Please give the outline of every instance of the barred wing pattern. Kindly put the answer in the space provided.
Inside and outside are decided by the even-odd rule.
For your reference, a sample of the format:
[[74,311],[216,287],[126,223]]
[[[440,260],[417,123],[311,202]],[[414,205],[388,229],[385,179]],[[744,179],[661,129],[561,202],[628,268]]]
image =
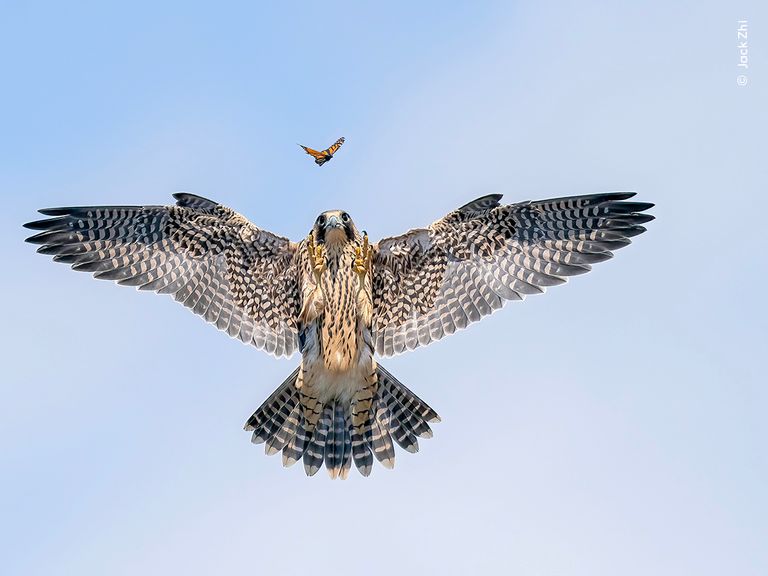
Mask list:
[[426,229],[417,229],[400,236],[384,239],[374,246],[373,269],[373,295],[374,307],[373,340],[377,354],[389,356],[426,345],[456,331],[502,307],[507,300],[521,300],[528,294],[543,293],[547,287],[564,283],[567,277],[588,272],[593,264],[612,258],[613,251],[629,244],[630,238],[645,231],[643,225],[654,217],[644,213],[653,204],[627,201],[635,193],[606,193],[500,206],[501,195],[491,195],[476,200],[449,214]]
[[298,347],[296,320],[299,308],[299,294],[295,255],[297,246],[287,239],[258,228],[236,212],[213,201],[192,194],[178,193],[175,206],[117,206],[54,208],[39,211],[51,218],[29,223],[24,226],[41,232],[26,240],[41,245],[37,252],[52,255],[55,261],[71,264],[73,269],[93,273],[96,278],[113,280],[120,284],[170,295],[229,335],[277,356],[290,356]]

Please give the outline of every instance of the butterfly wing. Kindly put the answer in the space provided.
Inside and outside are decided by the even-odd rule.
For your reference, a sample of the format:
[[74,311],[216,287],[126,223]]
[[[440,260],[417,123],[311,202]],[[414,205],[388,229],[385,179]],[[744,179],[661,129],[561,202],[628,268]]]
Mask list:
[[321,166],[332,158],[333,155],[344,142],[345,138],[341,136],[335,143],[325,150],[317,151],[302,145],[298,145],[308,154],[315,158],[315,163]]
[[341,137],[332,145],[328,148],[322,151],[322,154],[326,156],[332,157],[334,154],[341,146],[345,141],[345,137]]
[[316,160],[325,157],[325,153],[324,152],[320,152],[308,147],[301,145],[300,144],[301,149],[302,147],[306,153],[314,157]]

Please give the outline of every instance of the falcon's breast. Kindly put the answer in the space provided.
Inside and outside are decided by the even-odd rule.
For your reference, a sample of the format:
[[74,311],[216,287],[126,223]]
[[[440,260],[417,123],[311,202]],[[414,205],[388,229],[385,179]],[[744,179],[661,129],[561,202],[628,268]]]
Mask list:
[[353,243],[348,243],[336,250],[332,248],[328,253],[327,267],[321,278],[321,283],[326,299],[324,311],[317,319],[322,361],[328,371],[335,373],[348,371],[358,358],[363,345],[365,332],[370,332],[370,326],[361,325],[358,304],[358,278],[353,269],[355,256]]

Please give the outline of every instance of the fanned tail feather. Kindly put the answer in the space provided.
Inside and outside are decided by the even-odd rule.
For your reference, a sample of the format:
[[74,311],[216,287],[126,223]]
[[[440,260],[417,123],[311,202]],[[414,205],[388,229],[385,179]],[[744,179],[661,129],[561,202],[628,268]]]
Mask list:
[[303,456],[303,460],[305,471],[308,476],[313,476],[323,464],[326,442],[331,428],[334,411],[334,404],[327,404],[324,408],[306,449]]
[[352,462],[363,476],[370,475],[374,457],[386,468],[393,468],[395,460],[395,443],[408,452],[418,452],[418,438],[431,438],[432,432],[429,423],[441,421],[437,413],[381,366],[377,366],[369,381],[359,389],[351,403],[336,398],[322,404],[296,387],[300,369],[295,370],[249,419],[244,428],[252,432],[252,442],[265,444],[265,452],[270,455],[282,450],[283,465],[288,467],[302,459],[306,475],[313,476],[324,464],[331,478],[347,478]]
[[276,434],[282,430],[283,425],[299,402],[299,394],[295,385],[299,372],[298,367],[265,401],[248,420],[244,427],[246,431],[252,431],[252,443],[259,444],[271,440]]

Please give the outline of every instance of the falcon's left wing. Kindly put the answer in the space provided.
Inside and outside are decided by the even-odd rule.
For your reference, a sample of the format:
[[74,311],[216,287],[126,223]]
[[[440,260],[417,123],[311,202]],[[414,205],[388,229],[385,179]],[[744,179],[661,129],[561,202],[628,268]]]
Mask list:
[[526,295],[544,292],[546,287],[564,283],[567,277],[588,272],[592,264],[611,258],[615,250],[630,244],[629,238],[646,231],[642,225],[654,217],[643,213],[653,204],[627,201],[635,193],[607,193],[501,205],[499,195],[486,196],[459,208],[427,228],[413,230],[401,236],[383,239],[373,247],[373,339],[377,354],[388,356],[431,343],[501,308],[507,300],[522,300]]
[[285,238],[260,229],[232,210],[213,201],[192,194],[178,193],[175,206],[99,206],[44,209],[39,212],[52,217],[24,225],[28,228],[42,231],[26,240],[41,245],[37,252],[54,256],[55,261],[70,264],[75,270],[93,273],[96,278],[114,280],[121,284],[170,295],[229,335],[277,356],[290,356],[298,347],[296,320],[299,306],[298,278],[295,259],[296,245]]

